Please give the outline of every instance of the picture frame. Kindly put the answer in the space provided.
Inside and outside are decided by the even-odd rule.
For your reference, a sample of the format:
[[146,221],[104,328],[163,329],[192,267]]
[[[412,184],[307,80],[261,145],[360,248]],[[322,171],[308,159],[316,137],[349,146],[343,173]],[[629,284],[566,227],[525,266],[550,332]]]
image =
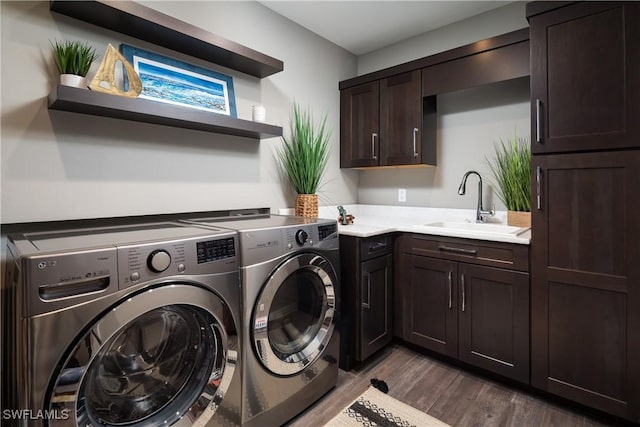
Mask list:
[[[230,116],[236,118],[237,116],[234,90],[232,77],[218,72],[126,44],[120,44],[120,50],[125,59],[132,65],[142,82],[142,91],[139,98],[151,100]],[[128,85],[125,81],[125,90]]]

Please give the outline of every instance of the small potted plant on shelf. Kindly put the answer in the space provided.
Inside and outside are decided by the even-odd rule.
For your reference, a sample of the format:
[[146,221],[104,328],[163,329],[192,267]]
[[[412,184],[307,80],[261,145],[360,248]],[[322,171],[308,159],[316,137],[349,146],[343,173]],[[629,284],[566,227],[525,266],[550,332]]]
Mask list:
[[501,139],[494,147],[494,158],[486,159],[492,175],[492,183],[498,197],[503,202],[507,209],[507,224],[522,227],[531,227],[531,148],[527,138],[520,137],[514,132],[513,138],[508,138],[506,142]]
[[70,86],[86,88],[86,76],[92,64],[97,57],[95,49],[86,43],[78,41],[69,41],[61,42],[57,41],[51,43],[55,57],[55,61],[60,74],[60,84]]
[[326,130],[326,114],[317,127],[309,111],[302,111],[298,105],[294,102],[293,115],[290,125],[291,134],[288,138],[283,136],[283,145],[276,149],[276,157],[282,172],[297,193],[295,207],[296,216],[317,217],[318,213],[318,199],[317,192],[323,175],[326,169],[329,153],[329,140],[331,132]]

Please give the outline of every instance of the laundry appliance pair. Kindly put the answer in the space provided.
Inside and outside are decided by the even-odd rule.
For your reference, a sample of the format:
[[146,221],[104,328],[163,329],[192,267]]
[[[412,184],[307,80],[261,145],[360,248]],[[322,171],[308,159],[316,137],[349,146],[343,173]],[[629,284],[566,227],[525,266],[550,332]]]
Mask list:
[[2,297],[3,410],[3,425],[36,426],[208,426],[227,425],[278,426],[296,416],[336,385],[339,353],[338,318],[339,268],[337,225],[335,221],[260,214],[236,219],[204,218],[187,221],[16,235],[9,238],[7,268]]

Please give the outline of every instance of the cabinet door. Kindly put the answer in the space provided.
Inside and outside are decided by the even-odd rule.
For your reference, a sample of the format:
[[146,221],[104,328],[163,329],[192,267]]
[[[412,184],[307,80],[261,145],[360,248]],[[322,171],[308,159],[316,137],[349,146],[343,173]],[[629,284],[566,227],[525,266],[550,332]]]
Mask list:
[[362,361],[391,341],[392,337],[392,295],[391,291],[392,277],[392,254],[372,259],[361,263],[361,313],[358,352],[358,360]]
[[532,219],[532,385],[553,393],[628,419],[640,420],[640,204],[640,151],[609,152],[534,156],[533,169],[540,181],[540,202],[533,201]]
[[379,164],[379,82],[377,81],[342,90],[340,95],[341,99],[341,123],[340,127],[341,141],[341,168],[376,166]]
[[482,368],[524,383],[529,383],[529,273],[461,263],[459,267],[459,359]]
[[414,71],[383,79],[380,82],[380,118],[381,122],[380,161],[380,166],[391,165],[405,165],[418,164],[422,162],[422,109],[421,70]]
[[408,315],[405,340],[434,351],[453,357],[457,357],[458,350],[457,335],[458,322],[457,309],[457,262],[412,255],[408,255],[409,283],[405,285],[405,306],[408,312],[404,315]]
[[640,140],[637,136],[640,130],[640,46],[640,2],[581,2],[530,18],[531,54],[532,147],[534,153],[564,152],[619,148],[640,146]]

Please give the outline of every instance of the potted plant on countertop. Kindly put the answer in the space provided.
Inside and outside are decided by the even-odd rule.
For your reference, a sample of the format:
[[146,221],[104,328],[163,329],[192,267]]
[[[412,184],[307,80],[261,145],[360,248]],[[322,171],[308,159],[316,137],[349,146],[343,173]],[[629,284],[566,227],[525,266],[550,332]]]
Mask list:
[[331,132],[326,130],[326,114],[317,127],[309,111],[303,111],[295,102],[293,108],[293,115],[290,125],[291,134],[288,138],[283,136],[283,145],[276,149],[276,157],[282,172],[297,193],[295,207],[295,216],[318,217],[318,199],[317,192],[328,162],[329,150],[328,144]]
[[60,74],[60,84],[70,86],[86,88],[87,84],[85,78],[92,64],[97,57],[95,49],[86,43],[79,41],[70,41],[60,42],[56,40],[55,42],[50,42],[55,56],[55,61]]
[[503,202],[507,209],[507,224],[522,227],[531,227],[531,148],[527,138],[520,137],[514,132],[513,138],[508,138],[506,142],[500,139],[499,143],[494,144],[494,157],[486,160],[492,174],[492,183],[498,197]]

